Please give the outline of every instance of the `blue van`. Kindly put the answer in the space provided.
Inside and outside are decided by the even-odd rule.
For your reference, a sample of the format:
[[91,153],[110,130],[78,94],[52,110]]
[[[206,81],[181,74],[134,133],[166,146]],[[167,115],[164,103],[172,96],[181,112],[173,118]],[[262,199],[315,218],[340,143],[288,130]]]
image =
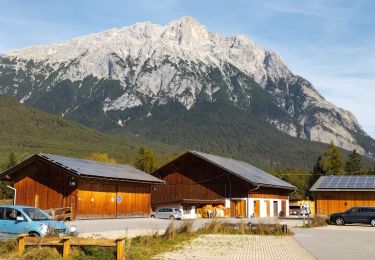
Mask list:
[[20,234],[28,234],[31,236],[44,237],[42,236],[51,235],[62,236],[71,235],[76,233],[76,228],[73,226],[69,228],[64,222],[53,220],[43,211],[35,207],[23,206],[0,205],[0,237],[7,238],[16,236]]

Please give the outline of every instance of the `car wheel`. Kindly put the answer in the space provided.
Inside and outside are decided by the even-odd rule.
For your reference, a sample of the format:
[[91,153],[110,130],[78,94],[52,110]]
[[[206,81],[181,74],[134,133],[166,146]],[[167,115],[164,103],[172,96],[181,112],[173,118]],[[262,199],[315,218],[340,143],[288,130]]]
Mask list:
[[155,218],[155,216],[153,215],[150,216],[151,218]]
[[31,237],[40,237],[40,235],[36,232],[30,232],[29,235]]
[[375,218],[372,218],[370,221],[371,226],[375,227]]
[[345,225],[345,222],[343,218],[341,217],[337,217],[335,220],[336,225]]
[[175,220],[175,217],[174,216],[170,216],[169,220],[170,219],[171,220]]

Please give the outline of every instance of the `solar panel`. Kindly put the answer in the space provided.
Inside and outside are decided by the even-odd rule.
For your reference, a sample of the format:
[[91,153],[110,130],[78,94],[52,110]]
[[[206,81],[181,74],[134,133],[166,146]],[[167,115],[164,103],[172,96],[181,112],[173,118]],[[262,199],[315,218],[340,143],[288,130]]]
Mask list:
[[375,176],[371,175],[372,176],[326,176],[319,186],[318,189],[375,189]]

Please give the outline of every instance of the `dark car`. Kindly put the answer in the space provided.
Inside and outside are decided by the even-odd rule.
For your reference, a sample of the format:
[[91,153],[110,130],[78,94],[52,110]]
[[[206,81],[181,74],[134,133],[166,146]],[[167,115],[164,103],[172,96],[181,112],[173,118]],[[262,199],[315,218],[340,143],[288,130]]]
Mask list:
[[369,224],[375,227],[375,207],[354,207],[342,213],[335,213],[331,215],[330,216],[330,222],[334,223],[337,225],[343,225],[353,223],[360,223]]

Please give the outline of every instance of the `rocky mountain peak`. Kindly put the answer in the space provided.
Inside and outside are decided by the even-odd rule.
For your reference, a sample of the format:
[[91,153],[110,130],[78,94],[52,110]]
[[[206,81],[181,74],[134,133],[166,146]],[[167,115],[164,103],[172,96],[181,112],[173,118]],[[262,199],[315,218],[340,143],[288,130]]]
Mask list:
[[[292,136],[327,143],[332,141],[343,148],[373,155],[375,151],[375,142],[365,134],[351,113],[335,106],[323,98],[310,82],[291,71],[277,53],[265,49],[246,36],[242,35],[227,37],[211,32],[192,17],[182,17],[163,26],[146,22],[119,29],[112,29],[53,44],[34,46],[13,51],[0,59],[0,93],[16,96],[17,100],[66,116],[75,115],[86,124],[97,121],[78,113],[93,113],[86,110],[88,106],[94,111],[102,111],[92,118],[104,118],[100,124],[107,122],[121,122],[121,126],[125,128],[125,122],[146,116],[152,116],[152,110],[156,107],[176,102],[188,110],[192,109],[198,101],[215,102],[228,102],[241,109],[258,115],[278,129]],[[67,97],[63,101],[58,99],[53,103],[54,97],[62,94]]]

